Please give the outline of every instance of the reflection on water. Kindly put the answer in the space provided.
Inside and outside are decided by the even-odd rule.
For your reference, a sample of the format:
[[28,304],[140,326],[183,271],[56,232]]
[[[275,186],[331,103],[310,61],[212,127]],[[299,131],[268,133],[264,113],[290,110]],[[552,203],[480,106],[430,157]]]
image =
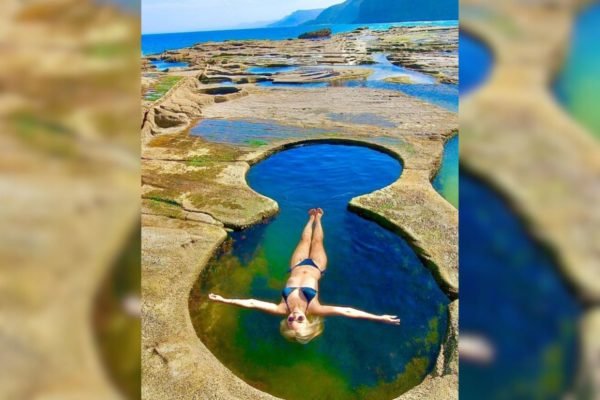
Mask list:
[[434,188],[447,200],[458,209],[459,197],[458,189],[459,185],[459,136],[457,134],[445,143],[444,152],[440,168],[432,183]]
[[471,364],[461,357],[460,372],[460,399],[559,399],[571,385],[576,362],[577,350],[576,324],[579,313],[579,307],[557,272],[557,265],[547,252],[528,235],[524,226],[497,194],[463,171],[460,175],[460,276],[461,298],[460,323],[461,333],[477,335],[489,342],[496,355],[490,364],[482,366]]
[[[205,344],[226,366],[255,387],[286,399],[391,399],[420,382],[433,365],[446,330],[448,301],[430,274],[404,240],[387,230],[348,211],[347,204],[352,197],[386,186],[397,179],[401,172],[400,163],[386,155],[370,149],[355,146],[321,144],[299,147],[279,153],[253,167],[246,178],[253,189],[276,200],[280,204],[281,213],[267,224],[231,234],[234,244],[212,263],[192,290],[190,311],[195,328]],[[340,318],[326,318],[324,334],[306,345],[286,341],[278,331],[279,318],[248,310],[243,310],[205,301],[208,291],[234,298],[253,297],[278,303],[288,272],[289,258],[306,220],[307,209],[318,206],[325,209],[324,225],[330,266],[320,284],[320,301],[325,304],[347,305],[377,313],[396,313],[402,321],[399,327],[365,321]]]
[[600,41],[600,2],[596,1],[584,8],[580,16],[576,19],[571,44],[566,61],[555,83],[555,92],[558,99],[571,115],[596,136],[600,138],[600,114],[597,109],[600,101],[600,79],[598,73],[600,69],[600,52],[597,45]]

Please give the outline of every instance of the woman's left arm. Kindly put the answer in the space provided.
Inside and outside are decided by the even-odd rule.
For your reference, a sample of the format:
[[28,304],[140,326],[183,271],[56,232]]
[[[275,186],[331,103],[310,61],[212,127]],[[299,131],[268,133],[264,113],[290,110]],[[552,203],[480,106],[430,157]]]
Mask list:
[[377,315],[373,314],[360,310],[355,309],[350,307],[330,306],[326,306],[320,305],[316,311],[315,309],[315,314],[323,316],[342,316],[351,318],[364,319],[396,325],[400,325],[400,321],[397,316],[393,315]]

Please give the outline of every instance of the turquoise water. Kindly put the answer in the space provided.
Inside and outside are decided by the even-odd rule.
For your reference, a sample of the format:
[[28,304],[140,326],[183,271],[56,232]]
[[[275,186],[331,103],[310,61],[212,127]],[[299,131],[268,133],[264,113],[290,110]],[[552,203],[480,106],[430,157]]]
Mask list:
[[495,359],[488,365],[473,364],[461,358],[460,367],[460,398],[466,400],[495,399],[561,399],[571,385],[577,364],[577,324],[581,309],[559,274],[556,262],[540,244],[533,240],[524,224],[498,194],[470,175],[460,172],[460,187],[459,240],[461,302],[460,319],[460,335],[469,334],[485,337],[495,351]]
[[432,182],[434,188],[447,200],[458,209],[459,199],[459,136],[457,134],[445,143],[444,152],[440,169]]
[[[401,163],[387,155],[367,148],[343,145],[318,144],[298,147],[279,153],[256,165],[248,173],[247,180],[253,189],[276,200],[281,212],[269,222],[230,235],[233,241],[205,272],[192,291],[190,311],[197,333],[210,350],[229,368],[252,385],[280,397],[293,400],[320,399],[391,399],[420,382],[435,362],[447,325],[447,300],[428,271],[403,239],[376,224],[348,211],[347,204],[352,197],[384,187],[397,179],[402,171]],[[327,271],[320,283],[320,301],[324,304],[346,305],[380,314],[387,313],[397,314],[401,320],[400,326],[336,317],[326,318],[324,333],[306,346],[286,341],[278,331],[279,317],[204,301],[210,291],[232,298],[253,297],[278,303],[288,275],[289,258],[306,221],[308,208],[318,206],[325,210],[324,225],[329,262]]]
[[596,1],[584,8],[575,22],[570,49],[564,65],[555,82],[554,88],[557,98],[569,113],[594,135],[600,139],[600,114],[597,109],[600,101],[600,52],[597,47],[600,42],[600,2]]
[[151,63],[153,65],[160,71],[164,71],[171,68],[184,68],[189,66],[189,64],[185,62],[176,62],[164,60],[152,60]]
[[459,35],[459,83],[461,96],[468,94],[476,89],[486,81],[490,75],[493,64],[493,56],[489,48],[482,42],[473,36],[461,31]]
[[394,26],[458,26],[458,21],[455,20],[451,21],[434,21],[364,24],[343,24],[289,27],[234,30],[208,31],[173,33],[149,34],[143,34],[141,39],[142,55],[148,55],[160,53],[167,50],[173,50],[191,46],[199,43],[212,42],[217,42],[229,40],[281,40],[293,38],[297,38],[300,34],[317,29],[330,28],[334,34],[349,32],[361,27],[368,27],[375,30],[384,30]]

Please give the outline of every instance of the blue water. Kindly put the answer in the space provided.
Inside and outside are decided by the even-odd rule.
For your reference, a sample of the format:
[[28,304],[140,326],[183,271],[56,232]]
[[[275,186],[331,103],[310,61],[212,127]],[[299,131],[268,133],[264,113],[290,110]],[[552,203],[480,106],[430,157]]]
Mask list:
[[475,90],[487,80],[490,74],[493,64],[493,56],[489,48],[479,40],[465,32],[461,31],[459,35],[459,79],[460,95],[463,96],[468,94]]
[[460,398],[465,400],[496,399],[559,399],[570,386],[576,365],[577,347],[576,326],[580,308],[559,275],[556,263],[544,249],[531,238],[524,226],[499,195],[466,173],[460,173],[460,275],[461,299],[460,322],[461,335],[469,333],[483,336],[491,343],[496,353],[496,360],[490,365],[478,366],[463,360],[460,364]]
[[444,152],[440,168],[433,181],[432,182],[433,187],[447,200],[457,208],[459,203],[459,136],[457,134],[445,143]]
[[152,60],[151,63],[153,65],[160,71],[164,71],[171,68],[184,68],[189,66],[189,64],[185,62],[176,62],[165,60]]
[[299,68],[295,66],[273,67],[268,67],[252,66],[254,67],[250,67],[245,71],[252,74],[264,75],[262,74],[274,74],[286,72],[291,72]]
[[[257,86],[275,88],[279,87],[296,88],[319,88],[332,86],[353,87],[400,91],[405,94],[416,97],[429,103],[434,104],[453,112],[458,112],[458,85],[448,84],[437,84],[435,78],[419,72],[394,65],[387,58],[385,54],[378,53],[373,55],[373,59],[377,64],[354,66],[336,66],[335,69],[368,69],[373,72],[365,79],[356,79],[337,82],[316,82],[297,84],[265,82],[260,82]],[[414,83],[405,84],[386,82],[385,78],[398,77],[405,77],[411,78]],[[272,73],[280,73],[273,68],[260,68],[261,71],[272,71]],[[298,69],[297,67],[286,67],[288,72]],[[329,66],[311,67],[314,68],[332,68]]]
[[576,20],[573,29],[571,44],[565,63],[555,82],[554,90],[559,101],[573,117],[589,129],[591,133],[600,139],[600,114],[597,109],[600,101],[600,52],[597,47],[600,42],[600,2],[596,1],[584,8]]
[[401,163],[387,155],[367,148],[343,145],[318,144],[298,147],[279,153],[252,167],[247,176],[248,183],[255,191],[275,199],[281,211],[271,222],[231,235],[234,245],[218,258],[194,290],[203,301],[210,291],[232,298],[253,297],[277,303],[288,275],[289,258],[306,221],[308,208],[320,206],[326,211],[323,220],[329,264],[319,288],[320,301],[324,304],[346,305],[380,314],[396,313],[402,321],[399,327],[367,321],[335,317],[327,318],[323,334],[306,345],[286,341],[277,330],[280,318],[248,310],[242,310],[219,304],[191,301],[190,310],[198,334],[211,351],[239,376],[255,386],[286,399],[390,399],[420,382],[433,365],[447,326],[447,300],[428,271],[403,239],[376,224],[348,211],[347,204],[352,197],[384,187],[397,179],[402,171]]
[[195,136],[200,136],[207,140],[220,143],[233,144],[237,144],[266,143],[278,139],[300,138],[310,136],[317,136],[329,132],[321,129],[314,129],[300,128],[260,121],[242,120],[204,119],[191,129],[190,133]]
[[390,83],[383,81],[354,80],[345,82],[343,86],[350,87],[362,87],[374,89],[391,90],[399,91],[403,93],[420,99],[426,102],[436,105],[453,112],[458,112],[459,102],[459,90],[458,85],[450,84],[404,84]]
[[148,34],[143,34],[141,42],[143,55],[147,55],[159,53],[168,50],[174,50],[192,46],[199,43],[210,42],[218,42],[228,40],[281,40],[293,38],[297,38],[300,34],[317,29],[330,28],[334,34],[348,32],[352,31],[359,27],[368,27],[375,30],[384,30],[394,26],[458,26],[458,21],[434,21],[412,22],[368,24],[343,24],[308,26],[273,28],[246,29],[240,30],[203,31],[195,32]]

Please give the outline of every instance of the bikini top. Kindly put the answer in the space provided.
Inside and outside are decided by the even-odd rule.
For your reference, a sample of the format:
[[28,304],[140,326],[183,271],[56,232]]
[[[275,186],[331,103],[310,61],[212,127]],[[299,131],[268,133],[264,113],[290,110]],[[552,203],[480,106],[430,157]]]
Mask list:
[[290,309],[287,300],[288,298],[294,290],[299,289],[304,296],[307,300],[307,304],[306,309],[307,310],[310,303],[317,295],[318,291],[310,287],[285,287],[282,291],[282,296],[285,302],[288,312]]

